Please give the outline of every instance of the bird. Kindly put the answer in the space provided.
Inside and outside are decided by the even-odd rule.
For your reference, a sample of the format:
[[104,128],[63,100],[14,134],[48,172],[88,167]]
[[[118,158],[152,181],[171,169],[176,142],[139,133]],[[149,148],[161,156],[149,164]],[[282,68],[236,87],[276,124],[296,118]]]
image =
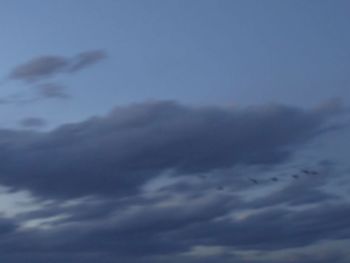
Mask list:
[[258,184],[258,181],[256,179],[250,178],[249,177],[250,181],[251,181],[255,184]]
[[272,176],[271,181],[276,182],[278,181],[278,178],[277,177],[273,177]]
[[313,170],[312,170],[305,169],[301,170],[304,174],[311,175],[318,175],[319,173],[318,172]]
[[299,179],[299,175],[295,174],[291,176],[295,179]]
[[312,174],[310,170],[304,169],[300,170],[305,174],[310,175]]
[[224,187],[220,185],[221,186],[216,187],[218,188],[216,189],[221,191],[225,188]]

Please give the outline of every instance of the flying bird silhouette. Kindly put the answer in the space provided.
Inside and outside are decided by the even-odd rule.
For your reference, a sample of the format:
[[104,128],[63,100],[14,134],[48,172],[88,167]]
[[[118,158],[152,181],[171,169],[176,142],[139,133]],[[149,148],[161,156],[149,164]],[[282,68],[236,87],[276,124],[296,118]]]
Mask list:
[[309,175],[317,175],[320,173],[314,170],[303,169],[301,170],[304,174]]
[[258,181],[256,179],[250,178],[248,179],[255,184],[258,184]]
[[224,190],[224,187],[220,185],[220,186],[217,187],[217,190],[221,191]]

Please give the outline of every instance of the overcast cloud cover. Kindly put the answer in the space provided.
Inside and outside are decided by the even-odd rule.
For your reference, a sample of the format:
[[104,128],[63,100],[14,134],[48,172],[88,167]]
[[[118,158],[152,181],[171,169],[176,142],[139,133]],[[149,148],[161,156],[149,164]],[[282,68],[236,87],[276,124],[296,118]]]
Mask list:
[[[211,106],[207,107],[194,107],[171,101],[153,101],[116,108],[103,117],[94,117],[82,122],[63,125],[53,130],[42,132],[19,130],[1,130],[1,144],[0,183],[11,191],[29,191],[40,205],[36,210],[18,214],[12,218],[3,218],[0,225],[1,245],[2,254],[11,262],[39,262],[64,260],[68,262],[112,262],[117,259],[133,262],[160,262],[169,258],[194,262],[204,257],[212,263],[225,253],[227,261],[250,262],[234,252],[257,250],[266,253],[316,244],[320,242],[342,241],[350,237],[350,228],[347,219],[350,214],[349,204],[339,196],[323,189],[333,175],[329,165],[321,163],[317,169],[321,174],[294,180],[286,176],[281,180],[288,180],[287,185],[250,201],[244,200],[241,194],[255,186],[239,173],[224,174],[234,167],[264,166],[273,167],[287,162],[304,145],[327,132],[327,126],[341,109],[341,105],[329,104],[328,108],[324,106],[306,110],[282,105],[267,105],[244,108]],[[148,182],[165,175],[170,170],[172,178],[189,178],[177,187],[144,188]],[[231,179],[241,180],[241,190],[227,188]],[[220,191],[206,182],[225,182],[225,189]],[[217,255],[203,256],[210,247],[217,248]],[[30,126],[39,122],[35,119],[27,119],[25,123]],[[262,168],[262,176],[254,175],[257,180],[267,180]],[[199,174],[205,174],[209,177],[202,183]],[[195,252],[197,247],[204,247],[202,252]],[[299,210],[294,207],[310,207]],[[216,174],[219,169],[224,175]]]
[[349,17],[346,11],[350,6],[346,1],[192,1],[187,0],[173,1],[52,1],[33,1],[5,1],[0,4],[0,21],[9,30],[3,33],[0,110],[0,261],[7,263],[164,263],[330,263],[348,263],[350,239],[349,164],[349,62],[347,58],[350,53]]

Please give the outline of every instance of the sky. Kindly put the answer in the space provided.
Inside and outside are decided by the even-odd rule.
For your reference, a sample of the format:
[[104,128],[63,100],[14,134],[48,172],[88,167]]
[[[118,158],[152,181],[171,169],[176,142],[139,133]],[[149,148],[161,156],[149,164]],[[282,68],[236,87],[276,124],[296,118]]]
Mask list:
[[124,262],[129,263],[215,263],[280,263],[349,263],[350,227],[349,154],[350,64],[349,1],[335,0],[236,0],[59,0],[39,1],[1,0],[0,5],[0,194],[0,258],[7,263],[75,262],[96,263]]

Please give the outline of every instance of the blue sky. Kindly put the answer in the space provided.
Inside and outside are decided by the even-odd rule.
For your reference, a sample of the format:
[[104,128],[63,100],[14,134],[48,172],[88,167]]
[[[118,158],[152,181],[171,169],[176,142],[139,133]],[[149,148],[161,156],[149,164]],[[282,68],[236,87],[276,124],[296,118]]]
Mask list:
[[[310,0],[231,1],[227,0],[59,0],[39,1],[2,0],[0,4],[0,109],[0,196],[0,257],[11,263],[32,262],[142,262],[181,262],[192,263],[201,262],[274,263],[288,260],[292,263],[311,262],[348,262],[350,255],[346,250],[350,237],[350,225],[343,220],[350,215],[348,180],[350,79],[350,32],[350,1]],[[73,231],[73,237],[66,236]]]
[[[104,49],[108,54],[108,60],[74,77],[65,77],[58,80],[70,87],[74,100],[65,104],[64,111],[61,103],[52,102],[26,106],[19,109],[9,108],[3,110],[3,123],[10,123],[9,116],[19,118],[29,114],[50,118],[53,123],[80,119],[96,113],[106,112],[115,105],[152,99],[173,99],[196,104],[236,104],[241,105],[271,102],[278,102],[304,106],[314,105],[331,97],[348,98],[349,39],[348,28],[350,18],[346,15],[350,4],[345,1],[148,1],[87,1],[29,1],[24,3],[15,1],[3,1],[0,15],[2,28],[1,72],[4,77],[15,66],[37,56],[48,54],[70,56],[82,51],[93,49]],[[2,87],[4,95],[27,89],[19,83],[8,83]]]

